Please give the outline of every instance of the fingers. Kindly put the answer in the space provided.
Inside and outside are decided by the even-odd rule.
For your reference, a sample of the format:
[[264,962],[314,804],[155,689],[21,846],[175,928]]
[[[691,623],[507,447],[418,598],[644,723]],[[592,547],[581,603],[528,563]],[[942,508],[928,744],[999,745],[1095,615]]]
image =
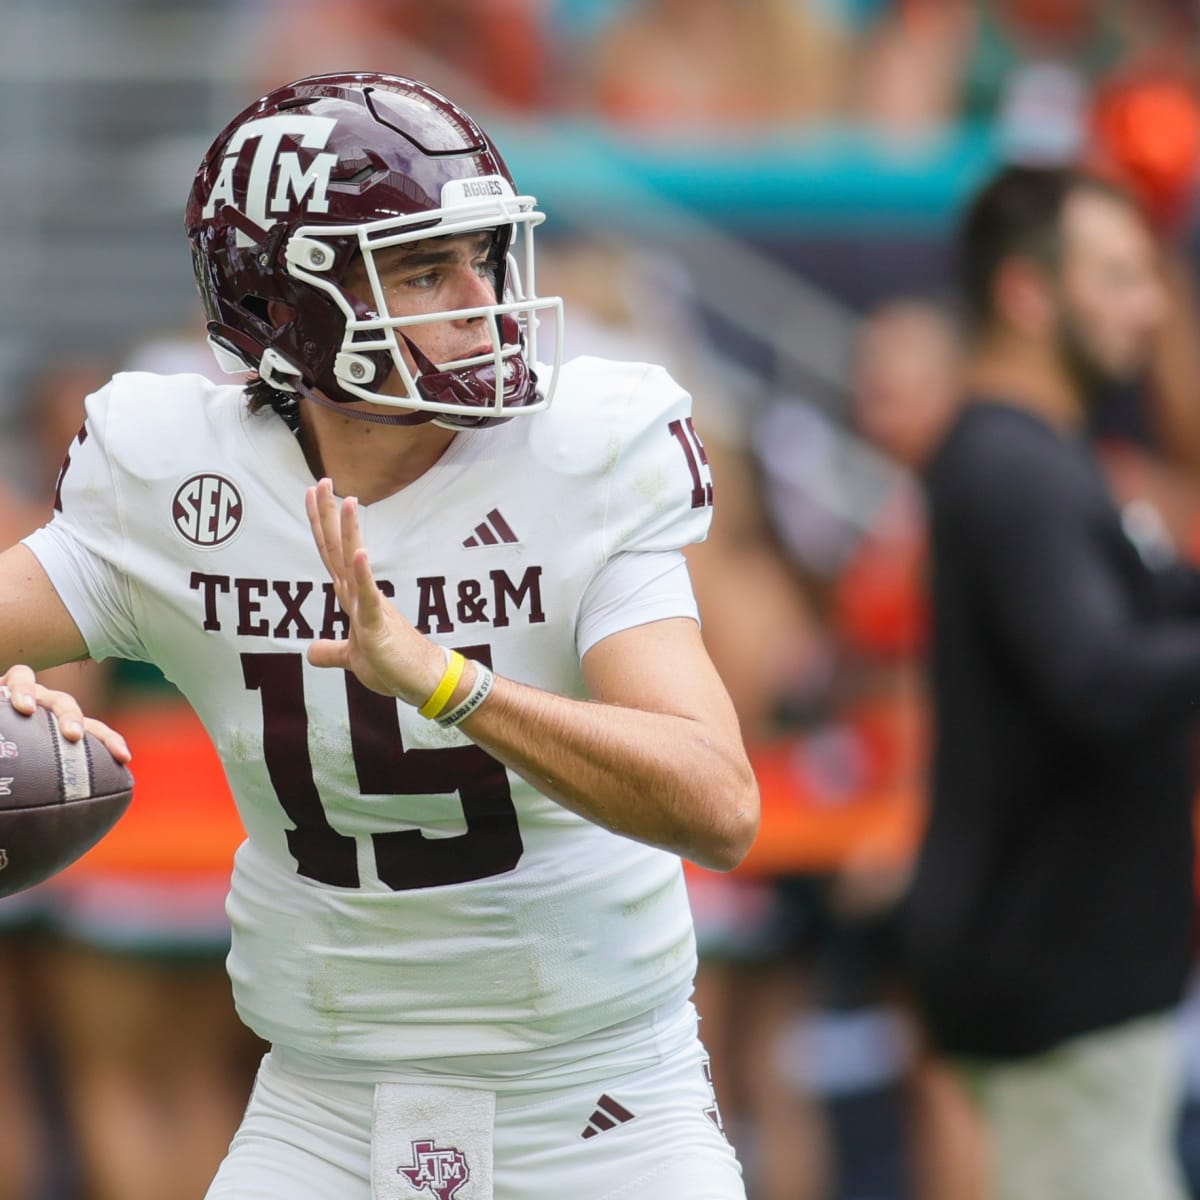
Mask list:
[[[354,561],[364,552],[358,516],[358,502],[356,497],[339,498],[334,494],[332,481],[326,476],[306,492],[306,510],[315,545],[334,584],[339,601],[347,612],[353,613],[359,598],[357,594],[360,575]],[[369,588],[373,590],[374,582],[368,570]]]
[[10,691],[12,704],[15,710],[30,717],[39,706],[48,709],[55,717],[62,735],[69,741],[76,742],[83,738],[86,730],[98,738],[118,762],[125,763],[131,761],[132,755],[123,737],[104,723],[92,718],[86,718],[74,697],[66,692],[50,689],[37,682],[35,672],[26,665],[18,665],[11,668],[0,680]]
[[349,643],[345,640],[319,639],[310,643],[305,654],[310,664],[317,667],[350,669]]
[[363,548],[363,544],[358,517],[359,505],[357,497],[350,496],[344,500],[341,507],[341,541],[343,549],[344,561],[348,571],[352,570],[353,562],[359,550]]
[[327,551],[324,540],[320,517],[318,497],[318,487],[313,486],[306,489],[305,503],[306,511],[314,543],[323,562],[327,569],[329,564]]
[[68,693],[49,689],[38,683],[35,688],[37,704],[51,711],[56,718],[60,729],[66,739],[73,742],[83,737],[85,719],[81,708],[73,696]]
[[25,715],[32,715],[37,706],[36,691],[37,687],[35,671],[22,663],[11,667],[0,679],[0,684],[8,687],[11,695],[11,701],[15,709]]
[[9,690],[10,702],[16,711],[26,716],[32,716],[39,705],[48,708],[54,713],[63,732],[73,741],[83,734],[83,716],[76,701],[68,693],[50,690],[37,682],[35,672],[28,666],[18,665],[11,668],[0,680]]
[[339,585],[343,576],[340,531],[340,523],[337,516],[338,501],[333,492],[332,480],[323,477],[315,487],[310,487],[306,493],[306,511],[314,541],[324,565],[335,585]]
[[355,605],[355,619],[360,626],[372,626],[382,619],[385,600],[383,594],[376,585],[367,551],[360,547],[353,557],[350,579]]
[[84,727],[87,732],[98,738],[117,762],[124,764],[129,763],[133,757],[124,737],[102,722],[93,718],[84,718]]
[[404,694],[407,635],[420,638],[390,605],[378,586],[363,542],[357,497],[337,498],[330,479],[324,478],[306,492],[306,510],[315,545],[332,580],[339,604],[350,617],[350,633],[346,639],[318,639],[310,644],[305,656],[312,666],[349,670],[373,689],[385,694]]

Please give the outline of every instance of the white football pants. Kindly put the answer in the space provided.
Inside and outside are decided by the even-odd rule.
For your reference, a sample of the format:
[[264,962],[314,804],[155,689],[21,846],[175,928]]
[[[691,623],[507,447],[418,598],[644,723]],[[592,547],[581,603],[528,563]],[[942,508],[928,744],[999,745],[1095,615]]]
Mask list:
[[652,1066],[582,1085],[500,1093],[458,1087],[340,1082],[297,1075],[266,1055],[244,1120],[207,1195],[207,1200],[628,1200],[746,1200],[740,1169],[719,1125],[703,1046],[697,1040]]

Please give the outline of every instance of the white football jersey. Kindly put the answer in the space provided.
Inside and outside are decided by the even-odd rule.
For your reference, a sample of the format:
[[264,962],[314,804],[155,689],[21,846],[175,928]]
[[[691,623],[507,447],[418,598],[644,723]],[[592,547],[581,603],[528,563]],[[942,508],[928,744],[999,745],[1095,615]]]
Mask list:
[[[304,1053],[384,1066],[417,1059],[530,1051],[567,1042],[688,996],[695,967],[694,939],[679,858],[614,835],[544,797],[461,734],[424,720],[408,705],[371,693],[345,672],[312,668],[303,655],[313,637],[341,637],[347,627],[307,527],[303,492],[314,482],[295,438],[273,412],[248,413],[239,388],[189,376],[122,374],[89,400],[87,424],[69,453],[52,522],[28,539],[98,658],[115,655],[155,662],[192,702],[221,755],[247,834],[234,865],[228,909],[234,931],[229,965],[239,1012],[261,1037]],[[489,663],[501,675],[566,696],[584,697],[578,638],[593,582],[613,556],[671,551],[706,536],[712,488],[685,394],[660,368],[580,358],[565,366],[553,408],[492,429],[458,434],[438,464],[402,491],[359,511],[376,578],[415,625],[437,642]],[[696,613],[689,589],[608,608],[589,639],[650,620]]]

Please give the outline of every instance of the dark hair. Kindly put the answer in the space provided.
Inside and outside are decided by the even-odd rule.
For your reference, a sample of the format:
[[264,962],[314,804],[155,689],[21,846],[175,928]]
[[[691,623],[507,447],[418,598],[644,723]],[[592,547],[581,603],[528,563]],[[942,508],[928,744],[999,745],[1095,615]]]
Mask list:
[[271,386],[255,373],[247,382],[243,390],[249,411],[254,414],[268,407],[282,418],[294,433],[299,423],[299,397],[294,393],[284,392]]
[[972,198],[959,228],[957,243],[958,274],[969,329],[976,332],[994,317],[994,285],[1001,265],[1011,257],[1028,257],[1051,271],[1058,266],[1062,251],[1062,216],[1068,200],[1078,192],[1090,192],[1133,207],[1125,192],[1101,178],[1071,167],[1006,166]]

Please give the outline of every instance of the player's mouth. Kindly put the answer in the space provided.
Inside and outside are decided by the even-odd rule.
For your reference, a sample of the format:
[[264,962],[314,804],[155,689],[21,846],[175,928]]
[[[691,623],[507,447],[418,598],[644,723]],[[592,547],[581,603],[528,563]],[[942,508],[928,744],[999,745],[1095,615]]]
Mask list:
[[[465,352],[462,356],[440,364],[440,369],[444,371],[465,369],[493,363],[495,359],[495,348],[489,344],[483,346],[479,346]],[[502,360],[506,360],[521,352],[521,347],[519,343],[506,343],[501,347],[500,356]]]

